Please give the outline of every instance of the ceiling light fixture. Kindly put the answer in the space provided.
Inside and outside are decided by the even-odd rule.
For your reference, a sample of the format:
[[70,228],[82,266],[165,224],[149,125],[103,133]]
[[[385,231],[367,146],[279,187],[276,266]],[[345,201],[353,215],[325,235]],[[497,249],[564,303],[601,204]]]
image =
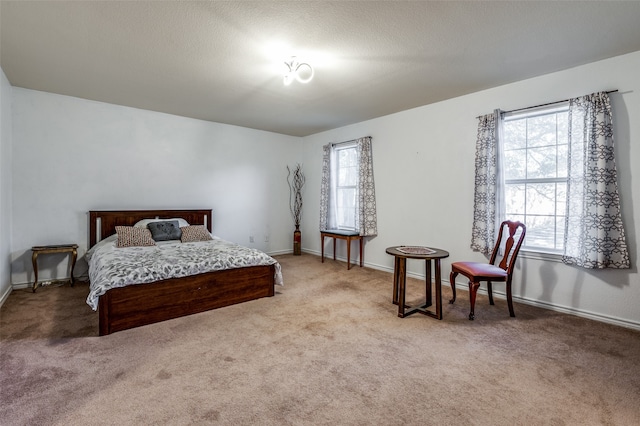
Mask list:
[[311,81],[314,75],[314,71],[312,67],[307,63],[303,63],[299,62],[295,56],[292,56],[290,60],[284,62],[285,66],[284,81],[284,85],[288,86],[295,80],[301,83],[307,83]]

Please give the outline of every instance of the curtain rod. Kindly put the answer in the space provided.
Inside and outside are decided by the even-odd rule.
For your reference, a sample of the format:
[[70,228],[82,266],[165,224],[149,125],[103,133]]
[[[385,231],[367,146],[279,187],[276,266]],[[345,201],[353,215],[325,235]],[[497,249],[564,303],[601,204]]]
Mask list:
[[358,139],[369,138],[373,139],[372,138],[371,136],[365,136],[363,137],[351,140],[340,142],[332,143],[329,145],[333,146],[350,143],[356,142]]
[[[535,108],[553,105],[556,104],[570,101],[570,99],[564,99],[566,100],[561,100],[553,102],[537,105],[523,108],[515,109],[507,111],[502,111],[504,114],[516,112]],[[607,94],[618,92],[618,88],[614,90],[606,91]],[[475,118],[481,118],[481,116],[479,116]]]

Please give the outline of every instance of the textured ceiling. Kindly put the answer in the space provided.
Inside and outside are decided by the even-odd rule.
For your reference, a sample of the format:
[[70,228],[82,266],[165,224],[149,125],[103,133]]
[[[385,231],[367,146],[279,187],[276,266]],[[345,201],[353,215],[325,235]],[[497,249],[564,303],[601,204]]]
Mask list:
[[[292,135],[302,136],[622,54],[640,50],[640,2],[535,2],[429,2],[345,2],[283,1],[239,2],[119,2],[113,1],[35,2],[3,0],[0,5],[0,64],[12,85],[21,87]],[[276,46],[290,46],[288,52],[310,60],[315,69],[315,79],[309,84],[282,85],[282,57],[274,56]]]

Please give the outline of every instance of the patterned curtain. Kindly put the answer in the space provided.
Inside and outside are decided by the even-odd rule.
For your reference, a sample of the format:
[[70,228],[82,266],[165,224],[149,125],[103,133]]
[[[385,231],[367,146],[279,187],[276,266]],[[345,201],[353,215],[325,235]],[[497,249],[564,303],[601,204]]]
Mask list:
[[323,159],[322,168],[320,200],[320,221],[319,228],[321,232],[332,228],[328,225],[329,219],[329,204],[331,177],[330,161],[332,149],[332,144],[323,145]]
[[501,151],[499,145],[499,141],[501,125],[501,111],[496,109],[494,113],[479,117],[478,131],[476,145],[475,169],[474,214],[472,232],[471,249],[489,256],[493,249],[498,228],[501,221],[503,205],[502,198],[503,188]]
[[597,93],[570,100],[569,115],[569,156],[567,198],[567,210],[563,262],[591,269],[615,268],[619,269],[630,268],[630,262],[621,215],[614,152],[613,129],[610,102],[608,93]]
[[[362,236],[377,236],[377,220],[375,190],[373,171],[372,148],[371,137],[364,137],[355,141],[358,158],[358,187],[356,203],[356,228]],[[321,231],[336,228],[335,195],[331,189],[335,163],[335,153],[332,144],[323,145],[323,158],[320,207],[320,222],[319,227]]]
[[373,236],[377,235],[377,219],[375,189],[373,171],[372,148],[371,137],[365,137],[357,140],[358,166],[359,171],[358,184],[357,207],[358,211],[357,218],[357,227],[361,236]]

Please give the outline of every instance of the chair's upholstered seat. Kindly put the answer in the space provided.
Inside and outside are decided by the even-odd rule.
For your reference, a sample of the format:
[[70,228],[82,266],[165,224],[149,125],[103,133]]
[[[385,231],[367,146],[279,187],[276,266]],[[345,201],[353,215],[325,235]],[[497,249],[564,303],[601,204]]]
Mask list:
[[453,270],[467,276],[472,276],[481,281],[493,279],[500,279],[504,280],[508,277],[508,272],[497,266],[485,263],[477,262],[455,262],[451,265]]

